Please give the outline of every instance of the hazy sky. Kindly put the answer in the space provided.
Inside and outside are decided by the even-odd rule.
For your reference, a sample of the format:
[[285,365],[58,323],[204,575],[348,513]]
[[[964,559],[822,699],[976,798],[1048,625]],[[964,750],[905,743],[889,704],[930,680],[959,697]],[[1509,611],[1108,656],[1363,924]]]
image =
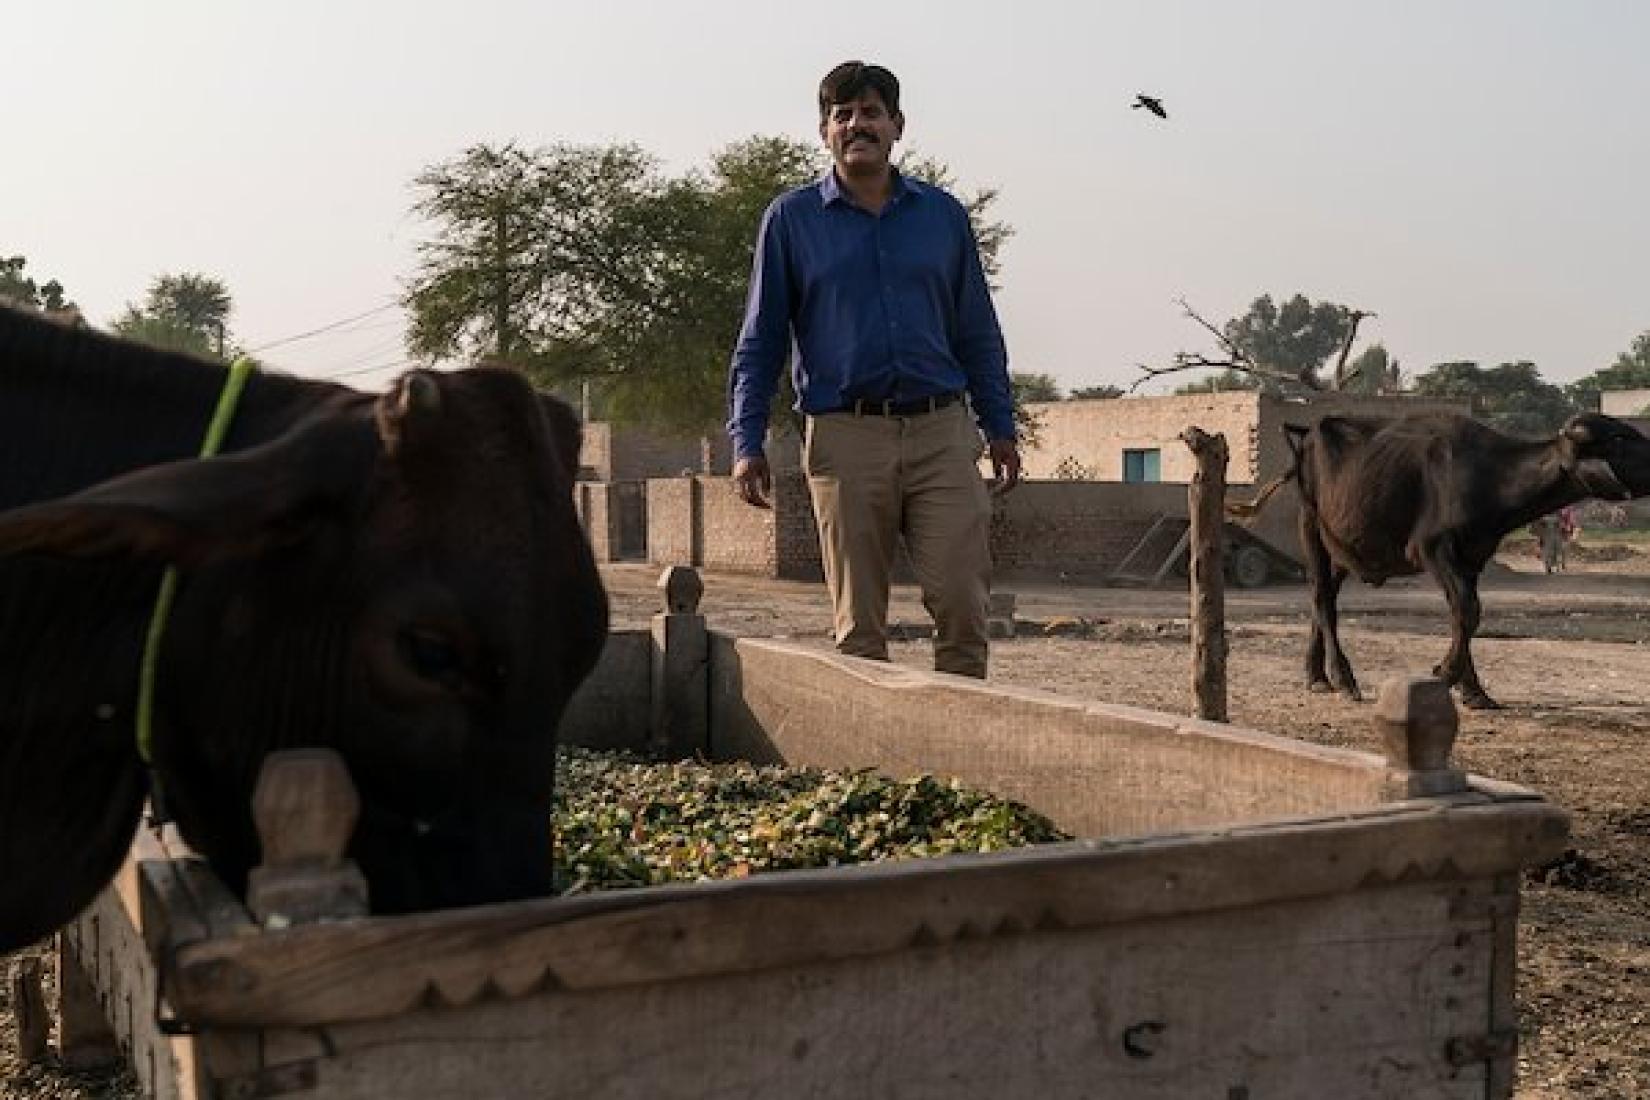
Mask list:
[[[58,277],[96,323],[105,324],[162,272],[200,271],[223,279],[235,298],[232,331],[253,348],[377,309],[361,321],[268,352],[278,366],[375,387],[402,363],[398,297],[422,229],[408,211],[414,174],[476,142],[636,142],[681,172],[727,143],[758,133],[815,139],[814,87],[830,65],[853,56],[889,65],[904,83],[908,145],[948,162],[965,188],[999,187],[998,216],[1012,225],[997,299],[1015,369],[1052,373],[1064,386],[1134,381],[1137,361],[1164,362],[1178,349],[1212,350],[1173,302],[1182,295],[1214,320],[1238,314],[1260,293],[1330,299],[1379,313],[1364,329],[1413,371],[1449,359],[1535,361],[1549,380],[1564,382],[1609,364],[1650,321],[1650,5],[1636,0],[1128,3],[1027,0],[831,7],[722,0],[585,3],[111,1],[7,5],[0,79],[6,105],[0,172],[0,255],[25,254],[34,277]],[[1138,90],[1159,94],[1172,116],[1165,124],[1127,105]]]

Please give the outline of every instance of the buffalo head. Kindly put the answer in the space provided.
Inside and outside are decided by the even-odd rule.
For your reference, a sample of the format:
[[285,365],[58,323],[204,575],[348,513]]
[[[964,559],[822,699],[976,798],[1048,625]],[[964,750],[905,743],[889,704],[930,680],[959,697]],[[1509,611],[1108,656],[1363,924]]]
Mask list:
[[1570,418],[1559,432],[1560,462],[1589,495],[1603,499],[1622,500],[1650,494],[1650,440],[1625,422],[1597,413],[1582,413]]
[[380,398],[340,391],[267,442],[222,457],[149,466],[60,499],[0,515],[0,551],[129,561],[148,580],[165,564],[182,568],[182,585],[161,646],[155,713],[154,770],[184,836],[238,889],[260,856],[250,817],[250,792],[267,751],[325,745],[340,750],[361,793],[362,813],[351,851],[367,876],[375,912],[489,901],[542,893],[549,888],[554,739],[561,711],[598,656],[608,626],[606,597],[572,503],[579,426],[565,404],[542,400],[518,375],[498,368],[445,373],[413,372]]

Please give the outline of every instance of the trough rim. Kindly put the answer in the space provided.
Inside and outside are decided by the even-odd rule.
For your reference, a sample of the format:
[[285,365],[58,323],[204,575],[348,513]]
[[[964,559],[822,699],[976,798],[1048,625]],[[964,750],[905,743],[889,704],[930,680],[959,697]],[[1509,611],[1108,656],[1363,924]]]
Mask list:
[[1462,794],[1400,802],[1341,814],[1130,838],[1080,839],[1000,852],[760,874],[749,878],[656,886],[399,916],[369,917],[269,931],[250,925],[185,942],[154,944],[167,998],[176,1019],[196,1028],[329,1025],[395,1016],[419,1009],[774,969],[1006,936],[1048,934],[1273,904],[1424,881],[1467,884],[1501,878],[1560,854],[1568,838],[1568,814],[1532,793],[1489,782]]

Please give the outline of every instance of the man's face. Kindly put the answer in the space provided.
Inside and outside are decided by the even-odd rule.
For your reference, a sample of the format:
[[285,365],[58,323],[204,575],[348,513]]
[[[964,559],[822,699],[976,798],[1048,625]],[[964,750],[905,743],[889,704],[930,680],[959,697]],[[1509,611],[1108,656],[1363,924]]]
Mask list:
[[841,174],[855,176],[876,174],[886,170],[894,144],[902,135],[904,121],[902,114],[890,114],[880,94],[874,91],[867,91],[854,100],[834,105],[820,127],[821,136]]

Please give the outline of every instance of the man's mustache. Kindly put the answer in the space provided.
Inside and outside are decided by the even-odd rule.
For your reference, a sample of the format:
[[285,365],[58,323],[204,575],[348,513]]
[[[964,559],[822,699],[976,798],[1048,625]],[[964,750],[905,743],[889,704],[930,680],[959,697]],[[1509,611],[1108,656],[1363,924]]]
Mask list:
[[852,144],[853,142],[862,140],[875,144],[879,143],[877,136],[870,132],[857,131],[851,133],[848,138],[846,144]]

